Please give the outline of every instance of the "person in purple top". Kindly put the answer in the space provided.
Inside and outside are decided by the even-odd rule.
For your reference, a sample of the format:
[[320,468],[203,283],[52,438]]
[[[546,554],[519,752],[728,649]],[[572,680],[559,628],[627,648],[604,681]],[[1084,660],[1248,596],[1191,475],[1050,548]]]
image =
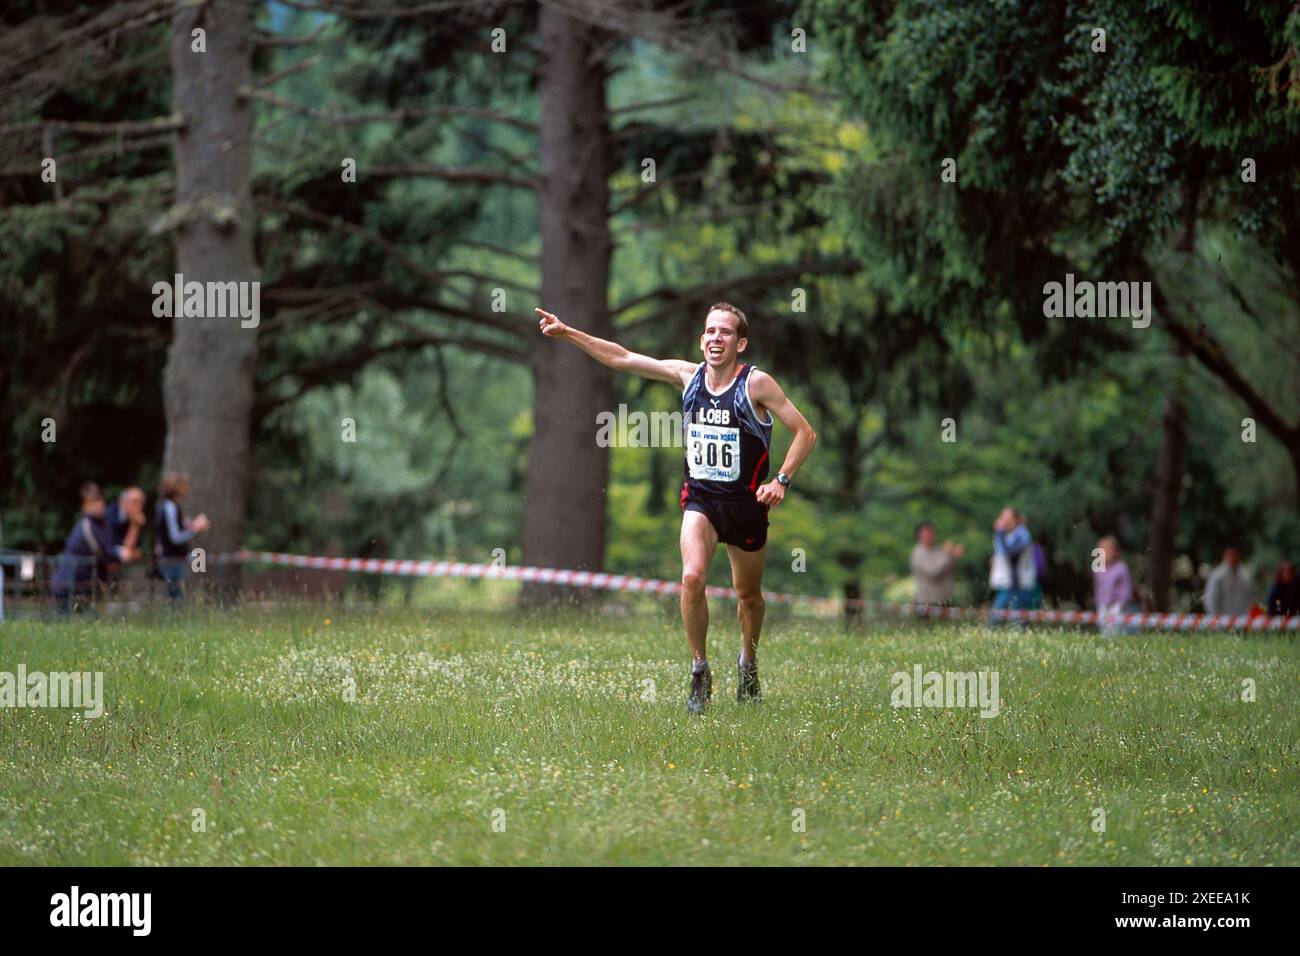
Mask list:
[[1102,536],[1097,543],[1098,561],[1094,562],[1094,593],[1096,609],[1099,616],[1099,625],[1104,634],[1114,634],[1122,628],[1117,620],[1119,614],[1136,612],[1138,608],[1134,598],[1131,576],[1120,550],[1117,539],[1112,535]]

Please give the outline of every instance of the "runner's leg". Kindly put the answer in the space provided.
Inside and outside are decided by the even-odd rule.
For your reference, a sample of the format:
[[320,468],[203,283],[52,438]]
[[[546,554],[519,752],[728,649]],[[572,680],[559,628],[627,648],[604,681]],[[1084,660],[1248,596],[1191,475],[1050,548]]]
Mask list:
[[683,567],[681,601],[681,613],[694,662],[706,660],[706,643],[709,618],[705,590],[709,566],[718,542],[717,532],[706,516],[699,511],[687,510],[683,512],[680,540]]
[[728,544],[728,553],[732,568],[733,586],[738,593],[737,610],[742,632],[743,649],[746,660],[755,662],[757,645],[760,636],[765,610],[765,601],[762,594],[762,579],[766,549],[766,544],[758,551],[746,551]]

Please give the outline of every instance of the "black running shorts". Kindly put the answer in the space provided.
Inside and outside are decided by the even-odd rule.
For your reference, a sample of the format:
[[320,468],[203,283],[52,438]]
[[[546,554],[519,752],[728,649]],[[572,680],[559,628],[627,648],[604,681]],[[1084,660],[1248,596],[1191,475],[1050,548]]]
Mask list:
[[734,498],[718,496],[691,490],[687,484],[683,483],[680,502],[683,511],[694,511],[704,514],[718,534],[720,542],[731,545],[750,552],[762,549],[766,543],[768,528],[768,506],[760,503],[754,498]]

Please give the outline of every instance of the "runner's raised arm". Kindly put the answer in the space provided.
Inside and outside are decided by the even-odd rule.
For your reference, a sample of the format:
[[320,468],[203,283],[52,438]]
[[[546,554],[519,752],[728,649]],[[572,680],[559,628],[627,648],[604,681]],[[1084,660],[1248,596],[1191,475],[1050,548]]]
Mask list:
[[629,372],[649,379],[667,382],[683,389],[696,371],[697,365],[683,360],[659,359],[632,352],[620,344],[593,336],[564,324],[555,315],[540,308],[535,308],[539,316],[539,329],[546,336],[565,340],[576,346],[597,361],[615,370]]

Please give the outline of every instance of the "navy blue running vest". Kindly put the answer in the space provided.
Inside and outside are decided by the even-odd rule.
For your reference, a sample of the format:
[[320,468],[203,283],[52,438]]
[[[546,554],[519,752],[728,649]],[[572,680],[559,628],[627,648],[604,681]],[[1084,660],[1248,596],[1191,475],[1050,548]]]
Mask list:
[[754,498],[757,487],[768,478],[769,450],[773,421],[769,412],[766,422],[758,418],[748,392],[748,379],[755,366],[742,364],[733,383],[720,394],[711,394],[706,383],[706,363],[700,363],[683,393],[683,437],[686,447],[684,474],[689,491],[727,498]]
[[[163,501],[157,502],[155,518],[155,540],[158,552],[163,558],[172,558],[185,557],[188,553],[190,545],[186,542],[175,542],[171,537],[167,524]],[[181,530],[185,530],[183,511],[177,503],[177,522]]]

